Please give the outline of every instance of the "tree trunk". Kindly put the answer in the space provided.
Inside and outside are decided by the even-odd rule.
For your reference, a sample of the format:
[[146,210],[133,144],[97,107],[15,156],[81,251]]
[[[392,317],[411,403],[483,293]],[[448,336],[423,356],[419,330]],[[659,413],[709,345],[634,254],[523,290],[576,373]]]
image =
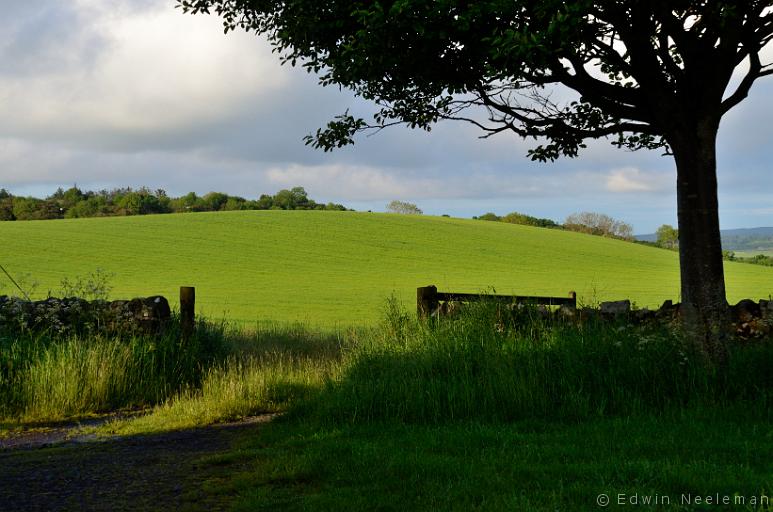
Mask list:
[[682,313],[683,326],[686,336],[694,343],[710,364],[721,366],[726,362],[729,321],[729,310],[726,297],[718,211],[716,168],[716,140],[719,122],[704,121],[695,124],[692,128],[682,131],[671,144],[677,168],[677,191]]

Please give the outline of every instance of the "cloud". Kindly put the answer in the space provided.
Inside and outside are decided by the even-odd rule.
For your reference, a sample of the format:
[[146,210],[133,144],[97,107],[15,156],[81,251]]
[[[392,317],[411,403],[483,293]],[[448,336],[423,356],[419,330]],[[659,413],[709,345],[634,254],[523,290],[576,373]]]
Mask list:
[[605,189],[614,193],[655,192],[662,191],[667,189],[666,178],[662,173],[650,172],[642,172],[639,168],[629,168],[611,170],[607,175],[605,181]]
[[505,173],[498,169],[477,168],[474,164],[458,163],[455,173],[448,173],[442,166],[411,169],[338,164],[328,165],[298,165],[272,166],[264,172],[269,182],[284,187],[306,184],[307,188],[322,194],[353,198],[360,200],[409,199],[473,199],[477,200],[509,198],[513,199],[550,200],[563,197],[586,198],[596,197],[605,191],[638,193],[673,192],[666,184],[668,177],[658,172],[645,173],[635,168],[625,168],[604,172],[556,168],[539,170],[536,166],[529,173],[523,168],[518,172]]
[[[138,137],[147,147],[156,136],[162,144],[171,132],[180,135],[196,131],[199,126],[221,123],[239,115],[247,104],[264,102],[280,93],[289,80],[287,71],[277,65],[267,46],[248,34],[237,33],[230,37],[210,37],[215,31],[220,32],[219,21],[211,16],[184,17],[167,2],[112,2],[108,6],[103,2],[81,1],[72,5],[69,10],[51,7],[38,12],[33,26],[45,33],[50,27],[63,35],[56,45],[46,37],[39,39],[34,54],[38,66],[28,72],[0,76],[0,130],[7,135],[45,138],[90,147],[122,141],[125,146]],[[18,37],[5,47],[4,61],[17,62],[18,45],[28,46],[29,30],[23,27],[16,31]],[[71,24],[68,30],[61,29],[61,24]],[[48,66],[47,62],[59,62],[58,66]]]
[[357,197],[364,200],[381,199],[392,197],[409,197],[419,190],[430,190],[437,187],[436,180],[418,179],[401,180],[386,170],[369,167],[337,165],[318,166],[314,167],[291,165],[283,168],[273,167],[268,169],[265,174],[269,182],[278,187],[289,187],[302,183],[309,188],[328,196],[334,196],[343,193],[350,197]]

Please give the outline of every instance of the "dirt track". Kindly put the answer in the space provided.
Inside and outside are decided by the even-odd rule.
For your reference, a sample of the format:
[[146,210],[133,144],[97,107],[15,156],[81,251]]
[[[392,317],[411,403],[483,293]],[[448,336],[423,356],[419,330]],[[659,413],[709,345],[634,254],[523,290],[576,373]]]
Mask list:
[[0,511],[55,511],[202,510],[213,511],[227,509],[232,497],[207,492],[205,486],[238,468],[208,463],[202,458],[227,451],[236,440],[257,431],[274,416],[268,415],[244,422],[148,436],[136,436],[89,442],[71,441],[46,447],[6,449],[0,452]]

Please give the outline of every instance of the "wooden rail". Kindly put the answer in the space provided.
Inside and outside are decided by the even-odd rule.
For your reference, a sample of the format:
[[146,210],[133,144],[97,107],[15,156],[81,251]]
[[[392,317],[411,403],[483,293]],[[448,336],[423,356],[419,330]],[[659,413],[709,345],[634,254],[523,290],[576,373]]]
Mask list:
[[427,318],[438,308],[441,302],[455,301],[462,302],[468,302],[478,300],[488,300],[507,303],[558,306],[564,305],[576,308],[576,292],[570,291],[567,297],[524,296],[512,295],[481,294],[461,293],[438,292],[435,285],[417,288],[417,312],[420,318]]

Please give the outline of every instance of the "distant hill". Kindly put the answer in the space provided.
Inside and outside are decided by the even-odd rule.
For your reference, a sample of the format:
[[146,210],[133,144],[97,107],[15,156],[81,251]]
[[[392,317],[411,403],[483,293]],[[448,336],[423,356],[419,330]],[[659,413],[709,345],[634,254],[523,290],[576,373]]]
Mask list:
[[[754,228],[744,228],[724,230],[721,231],[722,245],[724,250],[739,251],[766,251],[773,250],[773,227],[758,227]],[[657,240],[656,234],[637,235],[635,238],[640,241],[653,242]]]

